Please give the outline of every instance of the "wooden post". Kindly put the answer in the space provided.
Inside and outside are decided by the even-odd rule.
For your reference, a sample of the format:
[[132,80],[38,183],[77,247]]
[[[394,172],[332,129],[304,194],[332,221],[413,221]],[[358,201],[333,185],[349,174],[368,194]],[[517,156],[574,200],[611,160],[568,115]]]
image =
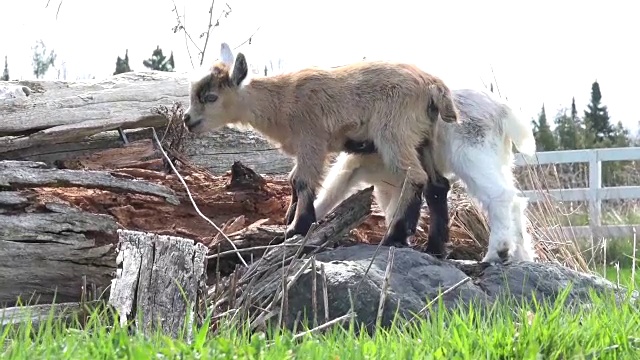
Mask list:
[[599,152],[596,150],[589,153],[589,219],[590,225],[593,230],[599,229],[601,225],[601,202],[599,194],[601,187],[601,167],[602,163],[599,159]]

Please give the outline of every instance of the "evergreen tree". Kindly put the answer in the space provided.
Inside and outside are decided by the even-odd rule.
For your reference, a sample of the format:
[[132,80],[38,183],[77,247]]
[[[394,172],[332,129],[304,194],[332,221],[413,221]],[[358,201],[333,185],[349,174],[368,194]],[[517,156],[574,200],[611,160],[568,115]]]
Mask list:
[[116,69],[113,75],[116,75],[122,73],[129,72],[133,71],[130,68],[129,63],[128,52],[128,48],[127,50],[126,48],[124,60],[118,56],[116,62]]
[[42,40],[38,40],[33,48],[34,53],[32,58],[33,72],[37,79],[38,79],[45,75],[49,68],[49,66],[56,66],[54,65],[57,55],[52,49],[47,56],[46,48]]
[[553,133],[550,128],[549,124],[547,120],[545,108],[543,103],[543,105],[537,121],[533,121],[534,129],[534,135],[538,151],[553,151],[557,149],[557,143]]
[[2,76],[1,78],[0,76],[0,81],[8,81],[10,80],[9,75],[8,65],[7,56],[5,56],[5,63],[4,70]]
[[573,97],[572,102],[570,115],[567,115],[566,110],[559,111],[554,120],[556,126],[554,130],[558,143],[558,149],[565,150],[572,150],[584,148],[583,139],[583,133],[581,125],[581,121],[578,116],[574,98]]
[[153,70],[164,71],[170,72],[173,71],[175,67],[173,55],[172,51],[168,60],[164,60],[167,58],[163,54],[162,50],[158,47],[154,50],[151,58],[142,62],[144,66]]
[[596,79],[592,85],[591,95],[591,99],[588,105],[588,109],[584,111],[585,130],[594,138],[594,147],[600,147],[606,138],[611,142],[614,140],[614,129],[610,122],[607,106],[601,104],[602,95],[599,84]]
[[629,130],[624,127],[621,121],[618,121],[613,130],[612,137],[610,143],[610,147],[626,147],[630,146],[632,142],[630,136]]

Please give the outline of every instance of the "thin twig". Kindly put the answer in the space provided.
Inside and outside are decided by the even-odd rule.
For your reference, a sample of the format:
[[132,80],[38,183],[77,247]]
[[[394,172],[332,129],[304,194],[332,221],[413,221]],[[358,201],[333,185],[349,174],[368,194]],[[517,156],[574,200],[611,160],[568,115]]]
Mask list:
[[251,44],[252,37],[260,30],[261,26],[261,24],[247,39],[240,44],[233,48],[234,51],[243,45],[247,43]]
[[[184,33],[185,44],[192,68],[193,70],[195,67],[193,61],[192,55],[190,51],[188,43],[188,39],[186,29],[182,32]],[[183,6],[183,19],[182,23],[183,29],[186,24],[186,6]],[[178,14],[176,5],[174,0],[172,0],[174,4],[174,9],[175,9],[179,24],[180,24],[179,16]]]
[[311,256],[311,266],[313,274],[312,275],[312,306],[313,318],[312,323],[315,328],[318,324],[317,322],[318,318],[317,295],[317,278],[315,256]]
[[[278,326],[281,327],[283,323],[283,321],[286,322],[286,307],[288,306],[287,299],[288,295],[287,288],[287,272],[289,271],[284,271],[283,272],[282,279],[282,294],[279,318],[278,321]],[[288,267],[285,266],[286,253],[283,251],[282,262],[282,266],[283,270],[286,268],[288,270]]]
[[382,285],[379,303],[377,315],[376,320],[376,328],[379,328],[382,320],[383,313],[385,301],[386,300],[387,290],[389,286],[394,259],[395,248],[391,247],[389,250],[386,270],[385,272],[384,281]]
[[[153,136],[158,145],[158,147],[172,169],[184,187],[189,197],[191,202],[199,216],[212,225],[232,246],[237,252],[238,250],[236,246],[221,230],[217,225],[203,214],[198,207],[184,179],[179,173],[175,167],[167,154],[163,148],[162,144],[158,138],[155,128],[151,127]],[[248,265],[240,254],[238,253],[238,257],[244,266],[248,266]]]
[[417,315],[421,315],[429,309],[434,303],[447,294],[455,290],[465,284],[472,279],[470,278],[472,277],[465,277],[465,278],[444,291],[437,296],[424,306],[417,314],[412,317],[411,322],[415,319]]
[[631,281],[631,286],[633,290],[635,290],[636,264],[637,259],[636,255],[637,241],[637,236],[636,231],[634,226],[633,233],[633,239],[632,260]]
[[495,76],[494,70],[492,65],[490,65],[491,70],[494,80],[495,85],[496,83],[496,89],[498,93],[498,96],[501,97],[501,95],[497,81],[496,77]]
[[327,322],[321,325],[293,336],[293,340],[298,339],[306,335],[325,329],[335,324],[343,321],[347,319],[348,318],[352,318],[356,316],[356,314],[351,310],[350,310],[345,314],[335,319]]
[[329,321],[329,315],[328,294],[328,290],[327,281],[324,264],[322,262],[320,269],[321,267],[322,286],[323,296],[324,308],[325,322]]
[[[275,245],[267,245],[244,248],[236,250],[230,250],[222,252],[216,254],[208,255],[206,258],[209,260],[214,259],[225,256],[231,254],[244,252],[248,252],[252,251],[269,249],[281,247],[300,247],[300,244],[288,244],[282,243]],[[303,247],[315,248],[319,248],[319,246],[313,245],[304,245]]]
[[205,43],[204,41],[203,49],[201,53],[200,65],[202,66],[204,59],[205,54],[209,39],[212,26],[213,10],[214,5],[216,0],[212,0],[209,12],[209,22],[206,34]]
[[[56,21],[58,18],[59,12],[62,4],[63,2],[63,0],[61,0],[57,8],[56,15]],[[46,6],[45,4],[45,8],[47,8],[50,2],[50,0],[48,0]]]

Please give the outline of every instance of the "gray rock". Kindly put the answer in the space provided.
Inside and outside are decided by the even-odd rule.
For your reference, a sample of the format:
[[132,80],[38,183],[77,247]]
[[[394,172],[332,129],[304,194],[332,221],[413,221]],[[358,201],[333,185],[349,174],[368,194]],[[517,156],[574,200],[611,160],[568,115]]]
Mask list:
[[[393,266],[381,323],[382,326],[389,326],[397,311],[405,318],[410,318],[441,293],[467,278],[472,278],[442,297],[443,304],[447,309],[472,302],[479,304],[490,304],[505,295],[514,299],[529,301],[535,296],[537,300],[555,301],[559,294],[572,284],[568,299],[569,302],[585,303],[590,289],[602,294],[612,291],[617,294],[623,294],[625,289],[618,289],[615,284],[593,275],[577,272],[557,264],[527,262],[493,266],[479,262],[439,260],[427,254],[405,248],[395,249]],[[365,324],[369,330],[375,324],[381,289],[383,285],[389,249],[381,246],[365,279],[356,294],[356,287],[363,277],[376,250],[376,246],[363,244],[338,248],[316,255],[317,297],[318,324],[323,323],[325,318],[320,265],[324,265],[327,281],[329,318],[334,319],[347,313],[351,307],[350,292],[359,324]],[[300,319],[312,320],[312,280],[314,273],[310,266],[290,288],[288,295],[288,306],[287,327],[292,328],[299,311],[302,315]],[[261,279],[255,287],[263,294],[273,294],[280,291],[282,271]],[[291,278],[305,261],[297,260],[287,275]],[[638,297],[638,293],[634,292],[632,300]]]

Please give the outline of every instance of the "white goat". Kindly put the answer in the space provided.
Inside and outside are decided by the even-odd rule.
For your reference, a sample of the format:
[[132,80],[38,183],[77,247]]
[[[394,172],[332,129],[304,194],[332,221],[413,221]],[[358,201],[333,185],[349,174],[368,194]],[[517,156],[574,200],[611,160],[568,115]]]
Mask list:
[[[464,89],[452,91],[455,104],[460,114],[460,123],[446,123],[439,125],[435,136],[438,146],[433,149],[437,172],[452,180],[462,180],[470,194],[478,200],[488,213],[490,232],[488,250],[482,261],[492,263],[514,260],[533,261],[535,255],[531,242],[531,236],[527,233],[524,213],[528,199],[517,196],[512,170],[513,162],[512,141],[520,152],[531,156],[537,150],[530,123],[516,115],[506,103],[486,92]],[[386,170],[378,154],[356,154],[343,152],[337,158],[326,177],[314,205],[318,218],[322,218],[339,203],[358,189],[359,183],[372,184],[377,202],[385,214],[387,225],[393,216],[401,190],[403,178]],[[425,192],[432,216],[432,223],[437,221],[435,233],[430,231],[429,246],[438,253],[448,239],[448,218],[442,219],[442,211],[446,211],[446,192]]]

